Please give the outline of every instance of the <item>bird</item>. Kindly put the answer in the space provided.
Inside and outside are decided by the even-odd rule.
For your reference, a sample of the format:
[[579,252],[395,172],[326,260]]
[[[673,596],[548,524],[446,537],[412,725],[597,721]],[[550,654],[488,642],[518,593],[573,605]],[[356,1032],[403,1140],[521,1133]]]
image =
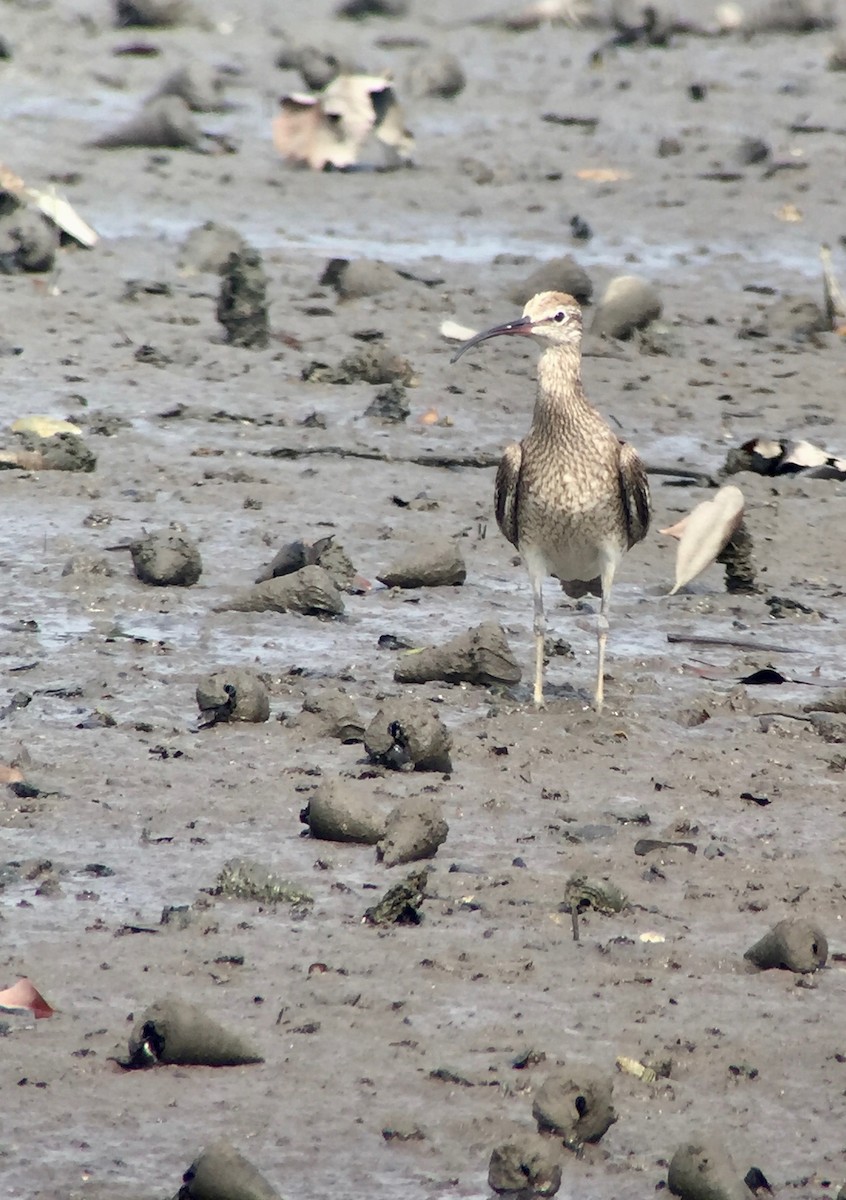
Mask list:
[[452,356],[453,363],[475,344],[499,336],[529,336],[544,345],[537,367],[537,393],[531,427],[525,439],[506,446],[497,471],[494,498],[497,523],[504,537],[520,552],[528,572],[533,598],[535,651],[534,704],[544,707],[543,683],[545,628],[543,583],[547,574],[557,578],[566,594],[576,599],[589,593],[601,597],[597,622],[597,673],[593,706],[600,712],[604,701],[604,667],[611,593],[616,571],[624,553],[645,537],[650,523],[650,495],[645,467],[635,449],[617,437],[601,414],[586,399],[581,380],[582,311],[578,302],[569,294],[542,291],[527,302],[520,317],[473,335]]

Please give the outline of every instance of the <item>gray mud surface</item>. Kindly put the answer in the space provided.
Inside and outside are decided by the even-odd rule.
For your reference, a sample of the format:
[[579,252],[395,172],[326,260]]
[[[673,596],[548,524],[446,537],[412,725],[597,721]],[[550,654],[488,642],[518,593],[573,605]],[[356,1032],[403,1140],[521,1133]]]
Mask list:
[[[739,474],[762,592],[730,597],[718,565],[670,600],[675,543],[657,533],[712,492],[653,476],[654,528],[623,564],[613,602],[605,712],[593,714],[594,612],[547,585],[550,631],[573,648],[549,661],[547,711],[531,708],[531,601],[526,577],[492,519],[493,466],[503,445],[529,428],[535,348],[501,338],[450,366],[443,318],[480,328],[518,315],[508,295],[544,260],[569,253],[587,270],[598,298],[613,275],[640,274],[660,290],[673,353],[585,338],[587,393],[651,464],[718,472],[728,449],[757,436],[804,437],[846,453],[846,344],[838,335],[738,337],[785,293],[821,298],[818,245],[828,241],[844,275],[844,74],[825,70],[836,34],[676,37],[668,47],[627,46],[588,63],[607,30],[555,26],[515,34],[468,23],[498,7],[494,0],[414,2],[401,20],[337,21],[325,0],[202,5],[205,21],[164,30],[114,29],[106,3],[4,4],[10,60],[0,62],[4,162],[37,187],[53,178],[103,238],[95,251],[60,250],[54,274],[2,276],[2,420],[42,412],[75,420],[98,461],[92,473],[0,471],[0,762],[20,762],[30,793],[0,789],[1,863],[0,906],[0,987],[28,975],[58,1012],[50,1021],[0,1014],[0,1197],[154,1199],[175,1195],[189,1162],[222,1135],[290,1198],[485,1197],[491,1149],[533,1126],[532,1099],[554,1069],[587,1067],[613,1077],[616,1124],[580,1158],[562,1149],[561,1197],[643,1198],[663,1183],[675,1148],[700,1135],[724,1145],[742,1172],[756,1164],[781,1197],[834,1195],[846,1176],[844,755],[842,715],[807,719],[844,685],[844,483]],[[303,83],[273,63],[285,41],[325,48],[370,70],[392,67],[416,142],[416,170],[320,174],[286,168],[273,153],[269,128],[278,95]],[[410,868],[377,864],[372,847],[304,838],[299,814],[321,778],[369,777],[386,807],[428,796],[450,827],[431,864],[420,925],[372,928],[361,917]],[[372,582],[416,539],[458,538],[468,577],[462,587],[345,592],[342,617],[223,610],[287,541],[331,535]],[[343,687],[366,724],[397,696],[429,701],[452,736],[452,775],[373,768],[359,743],[340,743],[302,705],[326,687]],[[91,148],[92,141],[130,118],[164,76],[191,61],[230,67],[226,111],[194,114],[202,131],[227,135],[237,152]],[[227,345],[215,316],[219,277],[179,271],[179,248],[188,231],[210,220],[233,226],[263,256],[271,331],[266,350]],[[115,1064],[140,1013],[177,994],[256,1046],[265,1063],[235,1068],[171,1067],[124,1073]],[[386,632],[415,648],[447,640],[485,621],[502,624],[524,676],[514,689],[393,682],[400,651],[378,645]],[[414,369],[404,424],[363,417],[379,385],[302,379],[315,361],[334,368],[375,332]],[[136,579],[123,544],[174,522],[200,546],[204,573],[193,587],[149,588]],[[221,666],[257,670],[270,689],[270,722],[198,725],[196,683]],[[754,971],[742,956],[773,924],[792,917],[816,921],[829,939],[829,964],[814,975]],[[258,861],[311,896],[311,903],[269,905],[208,894],[231,858]],[[320,280],[328,258],[378,258],[408,274],[380,293],[342,300]],[[414,96],[404,84],[420,54],[455,54],[469,82],[454,100]],[[563,892],[574,872],[614,883],[630,900],[619,914],[584,909],[576,944]],[[747,137],[764,138],[785,170],[740,161]],[[668,641],[668,634],[755,642],[796,652]],[[617,1055],[662,1068],[653,1084],[614,1069]],[[737,681],[768,665],[795,682],[755,687]],[[116,56],[115,49],[143,40],[158,57]],[[578,177],[593,167],[627,173],[615,182]],[[574,243],[569,221],[578,214],[595,236]],[[191,906],[185,920],[159,924],[166,906]],[[593,126],[548,123],[546,115],[597,119]],[[674,846],[634,852],[641,838],[691,844]],[[681,153],[659,157],[660,139],[677,139]],[[70,558],[102,569],[62,574]],[[645,809],[649,827],[622,820]]]

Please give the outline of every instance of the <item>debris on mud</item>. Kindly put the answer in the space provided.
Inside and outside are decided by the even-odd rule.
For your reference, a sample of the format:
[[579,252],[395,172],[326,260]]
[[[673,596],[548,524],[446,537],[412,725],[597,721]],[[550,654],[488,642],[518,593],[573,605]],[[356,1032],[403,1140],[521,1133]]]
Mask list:
[[423,869],[409,875],[406,879],[387,890],[380,901],[366,910],[362,922],[371,925],[418,925],[422,919],[421,909],[425,898],[428,879],[428,869]]
[[212,894],[230,898],[249,900],[264,905],[286,903],[297,907],[312,904],[313,898],[305,888],[281,876],[263,864],[243,858],[233,858],[225,863],[219,874]]
[[536,294],[547,291],[564,293],[572,296],[582,304],[590,303],[593,292],[593,285],[586,272],[569,254],[549,261],[536,268],[522,283],[512,286],[508,291],[509,298],[512,302],[522,307]]
[[309,565],[316,565],[320,563],[321,556],[332,544],[334,535],[329,535],[309,544],[299,538],[282,546],[268,566],[262,570],[254,582],[258,584],[296,572]]
[[188,105],[181,96],[165,95],[152,100],[142,106],[141,110],[130,120],[112,130],[105,132],[89,144],[96,149],[149,148],[202,150],[204,146],[204,137]]
[[229,345],[251,349],[263,349],[267,347],[269,336],[267,290],[267,280],[259,253],[251,247],[246,246],[230,255],[220,271],[221,282],[216,311],[217,318],[226,331],[226,340]]
[[264,1058],[241,1036],[225,1029],[197,1006],[175,997],[167,997],[148,1007],[135,1024],[129,1039],[128,1058],[117,1061],[126,1069],[145,1068],[160,1064],[181,1065],[202,1065],[214,1067],[237,1066],[263,1062]]
[[659,531],[678,539],[675,569],[675,583],[668,594],[672,595],[695,578],[720,556],[737,532],[743,519],[744,498],[740,489],[730,484],[720,489],[711,499],[701,502],[678,522]]
[[838,481],[846,480],[846,458],[833,456],[823,449],[805,440],[791,441],[785,439],[755,438],[729,450],[726,457],[724,472],[728,475],[746,471],[766,476],[795,475],[801,474],[809,478],[832,479]]
[[287,162],[320,171],[328,167],[347,169],[357,164],[371,134],[382,146],[389,166],[410,166],[415,141],[405,126],[403,113],[397,100],[390,76],[352,75],[335,76],[322,91],[314,95],[294,93],[282,97],[279,111],[273,121],[273,142],[278,153]]
[[205,273],[223,274],[231,255],[241,255],[246,247],[244,239],[234,228],[211,221],[207,221],[189,232],[182,245],[177,262],[178,268],[182,274],[189,275]]
[[301,716],[293,718],[291,723],[313,730],[315,736],[335,738],[346,745],[362,741],[366,725],[351,697],[340,687],[327,687],[307,695],[303,700]]
[[59,432],[47,437],[41,437],[34,433],[20,433],[15,438],[21,449],[0,450],[0,469],[19,469],[31,471],[52,470],[91,473],[96,469],[97,457],[79,435],[66,432]]
[[364,744],[369,757],[375,763],[397,770],[409,765],[416,771],[432,771],[448,774],[452,771],[450,734],[432,705],[424,701],[404,698],[397,698],[384,704],[377,713],[365,731]]
[[408,387],[415,382],[413,370],[408,360],[395,354],[385,344],[373,343],[355,350],[340,360],[335,368],[314,360],[302,369],[302,379],[311,382],[344,385],[360,382],[376,385],[398,383]]
[[395,269],[382,261],[363,258],[353,259],[336,258],[328,261],[319,279],[320,286],[332,286],[343,301],[380,294],[397,286],[400,278]]
[[394,681],[402,683],[421,683],[431,681],[454,683],[466,682],[485,687],[497,685],[514,685],[520,681],[521,670],[509,647],[504,631],[501,626],[492,622],[486,622],[440,646],[434,646],[412,651],[403,655],[394,672]]

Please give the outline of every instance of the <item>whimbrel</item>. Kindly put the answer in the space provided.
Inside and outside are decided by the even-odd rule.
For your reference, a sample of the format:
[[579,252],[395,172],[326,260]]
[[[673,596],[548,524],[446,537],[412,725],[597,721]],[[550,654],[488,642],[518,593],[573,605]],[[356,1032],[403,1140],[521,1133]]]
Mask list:
[[545,624],[542,587],[546,574],[555,576],[569,596],[577,598],[589,593],[602,597],[597,624],[597,672],[594,707],[602,708],[604,693],[604,662],[611,591],[615,573],[625,551],[645,537],[651,516],[646,470],[634,448],[622,442],[584,396],[580,375],[582,320],[580,305],[569,295],[547,291],[531,298],[521,317],[474,335],[458,349],[452,361],[479,342],[500,335],[534,336],[546,344],[538,365],[538,388],[531,429],[522,442],[507,445],[495,479],[495,512],[500,531],[522,555],[530,577],[534,608],[535,666],[534,701],[542,707]]

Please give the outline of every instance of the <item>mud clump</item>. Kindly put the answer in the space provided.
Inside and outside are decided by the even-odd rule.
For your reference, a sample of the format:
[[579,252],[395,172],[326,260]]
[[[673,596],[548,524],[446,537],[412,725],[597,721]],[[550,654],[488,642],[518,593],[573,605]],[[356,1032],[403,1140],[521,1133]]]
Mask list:
[[669,1164],[667,1180],[669,1191],[683,1200],[751,1200],[754,1194],[747,1186],[725,1149],[716,1142],[697,1139],[685,1143],[676,1150]]
[[577,1068],[550,1075],[537,1092],[532,1111],[540,1133],[550,1133],[561,1138],[567,1148],[577,1152],[584,1143],[598,1142],[617,1119],[612,1102],[613,1082],[589,1068]]
[[15,436],[20,449],[0,452],[0,469],[51,470],[90,473],[96,469],[97,457],[79,436],[68,433],[58,433],[46,437],[26,432]]
[[804,974],[813,972],[825,966],[828,953],[828,943],[825,935],[816,923],[801,918],[781,921],[744,953],[744,958],[760,969],[784,969]]
[[513,286],[509,292],[509,298],[516,304],[522,307],[535,295],[542,292],[558,292],[573,296],[581,304],[589,303],[593,292],[592,282],[582,267],[571,256],[567,255],[549,261],[536,269],[520,284]]
[[373,344],[354,351],[343,358],[334,368],[320,362],[312,362],[303,369],[302,375],[303,381],[343,385],[359,382],[375,385],[398,383],[409,387],[414,381],[414,372],[408,360],[395,354],[385,345]]
[[332,286],[342,300],[348,300],[380,294],[397,286],[399,279],[396,271],[387,264],[379,260],[363,259],[350,260],[339,258],[330,260],[326,265],[319,281],[321,286]]
[[387,587],[412,588],[462,585],[466,579],[466,566],[462,555],[455,541],[447,537],[423,540],[413,545],[391,566],[376,578]]
[[173,95],[164,95],[151,100],[129,121],[103,134],[90,143],[94,148],[111,150],[130,147],[157,149],[201,149],[203,140],[201,132],[188,105],[182,97]]
[[280,1195],[247,1159],[225,1141],[218,1141],[206,1148],[192,1163],[183,1175],[183,1184],[174,1200],[260,1200],[281,1200]]
[[423,799],[405,803],[395,808],[389,813],[382,838],[377,845],[377,857],[388,867],[431,858],[448,836],[449,828],[441,813],[440,808],[429,800]]
[[561,1181],[561,1166],[548,1143],[540,1135],[522,1132],[512,1136],[508,1141],[494,1148],[491,1154],[488,1172],[488,1182],[491,1189],[499,1194],[520,1196],[522,1200],[529,1200],[533,1197],[551,1197],[558,1192]]
[[[302,707],[302,712],[305,716],[314,718],[312,725],[316,725],[317,736],[335,738],[345,744],[352,744],[363,740],[365,725],[352,698],[340,688],[326,688],[305,698]],[[303,723],[301,718],[297,723]]]
[[178,998],[168,997],[150,1006],[137,1021],[129,1038],[129,1056],[121,1065],[128,1069],[146,1068],[159,1064],[184,1065],[203,1065],[217,1067],[244,1065],[263,1062],[264,1058],[245,1039],[225,1029],[198,1007]]
[[322,840],[368,844],[376,844],[384,837],[386,829],[386,805],[374,795],[371,781],[345,780],[324,780],[314,792],[299,817],[307,825],[311,836]]
[[388,385],[383,391],[379,392],[373,400],[364,411],[364,417],[378,420],[385,424],[398,424],[406,421],[410,413],[410,407],[407,401],[405,387],[395,382]]
[[267,291],[267,280],[259,253],[248,246],[229,255],[221,273],[221,285],[216,310],[217,320],[225,327],[227,344],[250,349],[263,349],[267,347],[269,338]]
[[413,63],[409,75],[410,91],[419,96],[429,96],[445,99],[452,99],[463,91],[466,85],[466,75],[458,59],[453,54],[431,54],[423,56]]
[[55,264],[55,256],[59,246],[58,230],[37,213],[21,207],[0,217],[0,274],[39,273],[52,270]]
[[129,544],[129,548],[136,577],[143,583],[153,586],[171,586],[190,587],[197,583],[202,573],[202,560],[196,544],[184,534],[168,531],[152,533]]
[[214,611],[272,612],[299,612],[307,615],[326,616],[338,616],[344,612],[344,604],[337,586],[326,570],[316,565],[309,565],[291,574],[267,580],[238,595],[226,603],[216,607]]
[[182,246],[177,264],[180,271],[186,274],[207,273],[222,274],[232,254],[239,255],[245,248],[244,238],[233,228],[210,220],[194,229],[188,234]]
[[204,677],[198,684],[196,690],[196,699],[204,725],[231,722],[263,723],[269,719],[270,708],[267,688],[254,672],[238,667],[217,670]]
[[433,771],[448,774],[452,771],[451,752],[451,736],[433,707],[425,702],[411,699],[398,698],[380,708],[364,733],[364,744],[368,755],[374,763],[396,770],[409,766],[418,771]]
[[510,685],[518,683],[521,677],[521,670],[509,647],[502,626],[488,621],[440,646],[428,647],[405,656],[393,673],[395,681],[403,683],[422,683],[436,680],[451,683],[465,682],[486,687],[499,684]]
[[625,340],[635,332],[661,317],[662,302],[655,288],[649,283],[635,276],[619,276],[610,282],[596,310],[591,326],[592,333],[612,339]]

